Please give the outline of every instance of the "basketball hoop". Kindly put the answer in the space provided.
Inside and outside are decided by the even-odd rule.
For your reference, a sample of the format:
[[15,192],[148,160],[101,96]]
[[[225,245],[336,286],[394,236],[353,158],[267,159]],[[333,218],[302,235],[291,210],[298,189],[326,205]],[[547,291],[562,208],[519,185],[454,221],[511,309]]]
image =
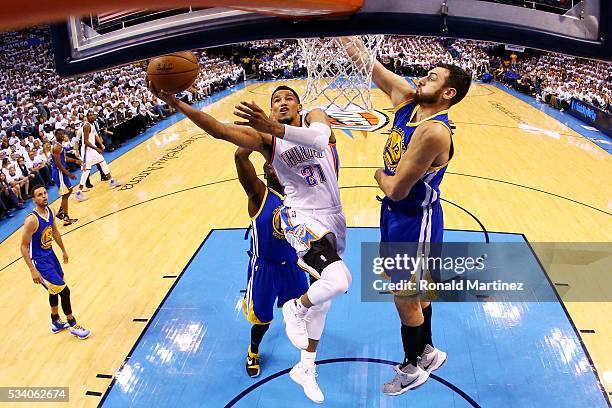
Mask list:
[[[357,37],[352,37],[343,44],[339,38],[311,38],[298,40],[306,66],[308,74],[306,90],[302,98],[303,104],[312,107],[317,106],[326,111],[373,111],[370,95],[373,67],[376,60],[376,56],[383,42],[383,35],[364,35]],[[354,47],[364,50],[358,40],[362,41],[367,51],[351,58],[345,49]]]

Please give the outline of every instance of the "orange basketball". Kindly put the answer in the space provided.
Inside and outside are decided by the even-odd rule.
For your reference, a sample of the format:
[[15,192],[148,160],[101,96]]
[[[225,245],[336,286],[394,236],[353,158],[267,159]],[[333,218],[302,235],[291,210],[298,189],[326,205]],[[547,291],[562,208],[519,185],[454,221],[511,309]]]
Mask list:
[[147,75],[157,90],[163,90],[169,93],[175,94],[185,90],[191,86],[197,78],[198,72],[198,62],[196,56],[190,52],[186,51],[166,55],[155,58],[150,61],[147,68]]

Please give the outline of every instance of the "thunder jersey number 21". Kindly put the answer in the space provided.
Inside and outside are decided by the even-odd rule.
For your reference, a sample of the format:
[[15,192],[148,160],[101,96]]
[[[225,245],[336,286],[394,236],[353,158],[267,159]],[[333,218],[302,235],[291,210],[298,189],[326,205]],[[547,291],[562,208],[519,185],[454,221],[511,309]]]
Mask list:
[[309,165],[302,168],[301,173],[308,185],[311,187],[315,186],[320,183],[325,183],[327,179],[325,174],[322,168],[318,163],[313,165]]

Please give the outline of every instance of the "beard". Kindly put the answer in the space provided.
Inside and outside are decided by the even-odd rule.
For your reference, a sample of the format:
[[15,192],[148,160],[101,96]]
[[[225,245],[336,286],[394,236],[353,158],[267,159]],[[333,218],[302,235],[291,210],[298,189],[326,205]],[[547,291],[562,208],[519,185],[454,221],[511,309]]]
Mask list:
[[439,90],[431,94],[416,93],[412,101],[418,104],[432,104],[437,103],[442,92],[442,89]]

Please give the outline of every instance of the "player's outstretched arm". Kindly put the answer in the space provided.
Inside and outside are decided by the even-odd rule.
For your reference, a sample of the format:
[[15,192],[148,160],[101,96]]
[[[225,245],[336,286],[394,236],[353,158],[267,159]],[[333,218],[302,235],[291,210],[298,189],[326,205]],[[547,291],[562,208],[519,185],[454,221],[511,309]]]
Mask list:
[[375,175],[375,179],[385,195],[394,201],[399,201],[407,197],[413,187],[416,183],[430,168],[438,156],[447,151],[448,152],[450,140],[448,136],[448,130],[442,125],[433,123],[419,126],[407,148],[406,152],[402,156],[394,175],[390,176],[385,173],[384,169],[377,169]]
[[[408,100],[413,99],[415,91],[408,83],[405,79],[384,67],[379,61],[375,61],[373,66],[372,79],[377,86],[390,97],[394,107]],[[366,60],[366,56],[369,52],[361,40],[355,37],[342,37],[341,40],[349,57],[356,63]]]
[[326,149],[332,135],[330,124],[326,114],[321,109],[315,109],[308,114],[307,118],[311,126],[305,127],[299,127],[282,124],[271,118],[254,102],[246,102],[242,101],[241,105],[237,105],[234,114],[247,121],[235,121],[237,125],[250,127],[258,131],[272,135],[321,152]]
[[252,152],[251,150],[243,148],[238,148],[235,153],[235,163],[239,180],[249,199],[248,206],[249,216],[254,217],[260,209],[263,202],[266,190],[266,186],[261,179],[257,176],[255,168],[249,157]]
[[256,130],[235,125],[220,122],[209,114],[198,110],[178,99],[174,96],[163,91],[157,91],[150,82],[147,80],[150,91],[156,96],[164,101],[170,106],[186,115],[192,122],[216,139],[225,140],[239,147],[243,147],[263,154],[267,161],[270,159],[272,140],[272,135],[257,132]]
[[406,101],[414,99],[415,90],[405,79],[384,67],[379,61],[375,61],[372,74],[372,79],[379,88],[389,96],[394,107]]

